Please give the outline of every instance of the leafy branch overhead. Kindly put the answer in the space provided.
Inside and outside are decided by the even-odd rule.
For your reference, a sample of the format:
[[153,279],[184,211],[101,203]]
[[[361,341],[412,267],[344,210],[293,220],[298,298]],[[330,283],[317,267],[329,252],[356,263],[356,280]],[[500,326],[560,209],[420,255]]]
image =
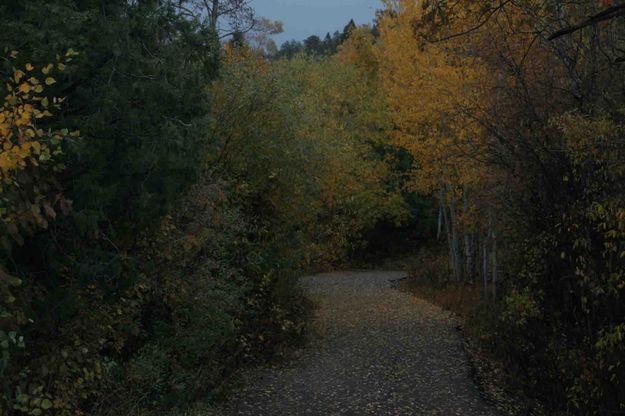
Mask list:
[[592,25],[605,21],[620,17],[625,16],[625,5],[615,5],[604,10],[590,17],[586,20],[582,22],[559,30],[550,35],[548,39],[552,40],[568,35]]

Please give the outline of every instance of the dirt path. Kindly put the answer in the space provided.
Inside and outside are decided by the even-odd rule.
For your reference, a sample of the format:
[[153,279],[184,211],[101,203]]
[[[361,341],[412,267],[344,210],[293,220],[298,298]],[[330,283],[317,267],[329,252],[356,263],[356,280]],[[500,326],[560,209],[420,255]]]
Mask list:
[[439,308],[391,288],[390,281],[405,276],[400,272],[341,272],[303,278],[302,283],[311,298],[315,300],[319,307],[314,325],[321,338],[304,351],[300,357],[280,368],[258,370],[250,374],[246,382],[249,387],[234,396],[227,408],[226,415],[275,416],[316,415],[320,416],[341,415],[433,415],[494,416],[498,414],[483,402],[476,387],[470,379],[468,363],[460,339],[448,314]]

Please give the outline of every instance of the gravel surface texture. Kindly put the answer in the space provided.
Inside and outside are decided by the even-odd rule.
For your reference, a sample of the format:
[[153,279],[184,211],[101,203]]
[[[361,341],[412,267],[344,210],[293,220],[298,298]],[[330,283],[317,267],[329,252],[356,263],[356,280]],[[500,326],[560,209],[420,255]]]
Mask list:
[[226,415],[274,416],[317,415],[321,416],[340,415],[431,415],[496,416],[496,412],[481,399],[478,389],[471,379],[469,364],[453,319],[448,313],[433,305],[392,288],[392,281],[405,277],[404,272],[342,272],[324,274],[302,278],[301,282],[308,295],[318,305],[314,327],[318,338],[295,358],[279,367],[259,369],[249,373],[244,381],[245,388],[234,395],[226,408]]

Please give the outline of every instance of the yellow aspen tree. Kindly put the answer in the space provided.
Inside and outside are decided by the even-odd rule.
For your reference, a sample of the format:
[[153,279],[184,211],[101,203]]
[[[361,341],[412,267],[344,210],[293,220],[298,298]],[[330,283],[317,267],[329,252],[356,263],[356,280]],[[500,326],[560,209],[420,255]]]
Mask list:
[[[414,190],[439,197],[441,205],[441,220],[445,225],[450,251],[453,274],[456,279],[460,278],[461,269],[459,231],[461,222],[466,222],[471,210],[465,194],[478,185],[484,175],[484,166],[479,161],[485,133],[479,123],[467,116],[467,112],[488,99],[488,78],[485,66],[472,52],[470,39],[457,40],[452,43],[432,41],[429,36],[442,37],[446,34],[464,30],[460,16],[443,28],[431,29],[434,10],[421,2],[405,0],[386,1],[387,10],[379,22],[380,40],[378,49],[381,81],[395,126],[395,144],[409,151],[415,161],[412,182]],[[470,240],[466,237],[464,243],[468,246]]]

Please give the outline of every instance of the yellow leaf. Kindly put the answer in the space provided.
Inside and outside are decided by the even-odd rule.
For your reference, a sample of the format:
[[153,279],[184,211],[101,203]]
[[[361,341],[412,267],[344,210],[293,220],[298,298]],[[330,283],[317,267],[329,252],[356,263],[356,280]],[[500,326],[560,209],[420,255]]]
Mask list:
[[22,83],[19,87],[19,92],[26,94],[30,92],[31,88],[29,84],[27,83]]
[[20,70],[16,70],[15,72],[14,70],[14,79],[16,83],[20,81],[24,76],[25,74],[24,72]]
[[34,68],[32,64],[28,63],[25,66],[26,70],[28,71],[32,71]]
[[66,65],[62,63],[59,63],[57,66],[57,67],[60,71],[64,71],[66,67]]
[[27,111],[23,112],[15,124],[19,126],[26,126],[30,124],[31,123],[31,119],[30,112],[25,112]]
[[18,54],[18,51],[13,50],[10,55],[10,57],[14,59],[17,58]]
[[55,79],[51,77],[47,77],[45,81],[46,85],[51,85],[57,82],[56,81]]
[[53,64],[49,64],[42,68],[42,73],[46,75],[49,74],[50,70],[54,68]]

